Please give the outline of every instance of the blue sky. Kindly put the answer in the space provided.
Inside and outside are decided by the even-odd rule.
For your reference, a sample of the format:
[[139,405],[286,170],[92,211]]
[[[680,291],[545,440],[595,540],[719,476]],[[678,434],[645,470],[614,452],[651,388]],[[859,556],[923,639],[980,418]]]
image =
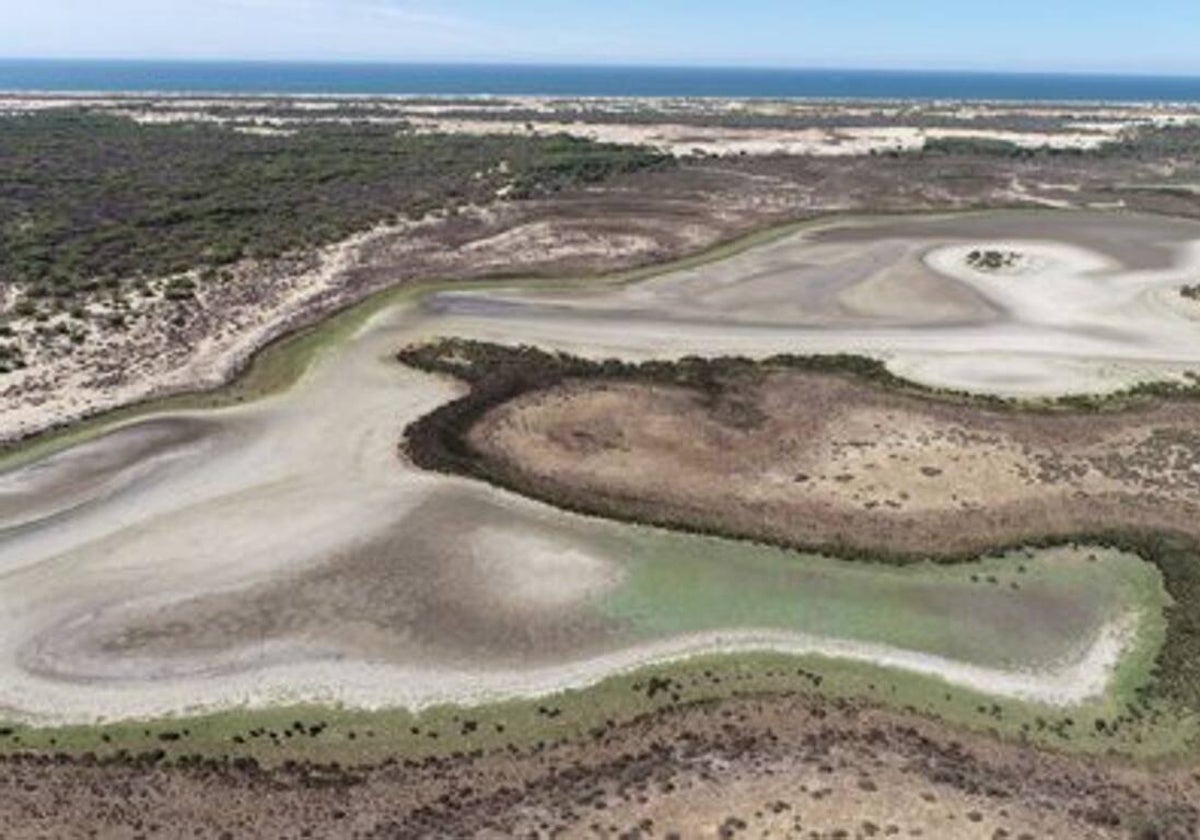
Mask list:
[[0,0],[0,56],[376,60],[395,61],[490,61],[671,64],[1172,73],[1200,75],[1200,0],[737,0],[522,0],[66,0]]

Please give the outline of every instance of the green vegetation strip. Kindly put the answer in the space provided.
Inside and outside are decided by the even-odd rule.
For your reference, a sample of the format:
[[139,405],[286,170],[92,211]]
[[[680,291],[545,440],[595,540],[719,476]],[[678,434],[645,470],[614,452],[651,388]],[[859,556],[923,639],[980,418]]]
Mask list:
[[[824,556],[651,529],[625,527],[617,533],[634,535],[615,556],[629,558],[622,583],[602,598],[604,613],[617,619],[635,639],[647,641],[743,629],[772,630],[943,657],[948,661],[1008,671],[1054,669],[1078,654],[1080,641],[1092,639],[1108,622],[1136,614],[1138,618],[1132,644],[1156,653],[1161,644],[1166,597],[1158,571],[1135,555],[1095,549],[1023,552],[950,565],[926,561],[902,566],[843,561]],[[1134,682],[1145,682],[1149,668]]]
[[762,653],[708,655],[611,677],[593,686],[541,698],[500,700],[471,707],[444,705],[415,712],[402,709],[367,711],[321,706],[231,710],[209,715],[65,727],[0,726],[0,753],[46,751],[126,759],[148,754],[174,759],[204,758],[250,759],[269,766],[291,761],[363,763],[386,759],[534,747],[566,739],[589,738],[654,711],[748,696],[773,698],[804,695],[816,703],[841,700],[885,706],[1000,737],[1052,749],[1096,755],[1119,755],[1140,760],[1176,760],[1199,729],[1195,716],[1164,702],[1148,703],[1122,689],[1098,700],[1068,709],[995,698],[948,685],[932,677],[886,670],[869,664],[820,657]]

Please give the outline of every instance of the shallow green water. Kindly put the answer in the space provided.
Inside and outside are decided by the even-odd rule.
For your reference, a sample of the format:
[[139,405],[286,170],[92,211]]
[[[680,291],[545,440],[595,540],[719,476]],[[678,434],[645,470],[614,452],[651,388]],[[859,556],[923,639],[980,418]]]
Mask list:
[[626,624],[633,637],[644,639],[733,628],[781,630],[888,645],[982,665],[1016,667],[1047,665],[1069,658],[1092,641],[1105,623],[1133,609],[1160,617],[1166,599],[1157,570],[1139,558],[1109,550],[1060,548],[949,566],[927,563],[906,567],[846,561],[726,541],[633,529],[616,549],[628,557],[628,574],[621,587],[603,598],[602,610]]

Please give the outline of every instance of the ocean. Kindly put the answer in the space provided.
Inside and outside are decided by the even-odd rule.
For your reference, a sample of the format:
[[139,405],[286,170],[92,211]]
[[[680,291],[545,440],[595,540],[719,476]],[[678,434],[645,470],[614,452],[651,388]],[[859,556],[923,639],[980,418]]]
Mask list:
[[0,59],[0,92],[162,92],[167,93],[421,95],[507,95],[792,98],[899,100],[964,100],[1128,102],[1200,102],[1200,77],[854,70],[693,68],[456,64],[301,63],[188,61],[36,60]]

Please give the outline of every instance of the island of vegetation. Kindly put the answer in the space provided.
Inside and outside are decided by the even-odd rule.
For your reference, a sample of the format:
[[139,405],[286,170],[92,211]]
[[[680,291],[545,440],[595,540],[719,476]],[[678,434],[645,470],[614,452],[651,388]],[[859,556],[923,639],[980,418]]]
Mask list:
[[993,272],[1012,268],[1017,265],[1021,258],[1021,254],[1013,251],[989,250],[972,250],[967,255],[967,264],[979,271]]
[[[923,388],[892,375],[878,361],[854,356],[777,356],[758,361],[732,357],[633,364],[450,339],[401,351],[401,361],[424,370],[452,375],[470,384],[472,390],[409,426],[404,451],[421,467],[480,478],[571,510],[688,531],[738,538],[877,563],[963,562],[983,553],[1057,544],[1105,545],[1136,554],[1157,567],[1172,601],[1153,680],[1138,688],[1138,700],[1104,730],[1200,715],[1200,535],[1195,526],[1196,464],[1200,462],[1200,389],[1193,385],[1149,385],[1094,400],[1062,399],[1029,404]],[[1104,446],[1103,441],[1127,439],[1125,447]]]

